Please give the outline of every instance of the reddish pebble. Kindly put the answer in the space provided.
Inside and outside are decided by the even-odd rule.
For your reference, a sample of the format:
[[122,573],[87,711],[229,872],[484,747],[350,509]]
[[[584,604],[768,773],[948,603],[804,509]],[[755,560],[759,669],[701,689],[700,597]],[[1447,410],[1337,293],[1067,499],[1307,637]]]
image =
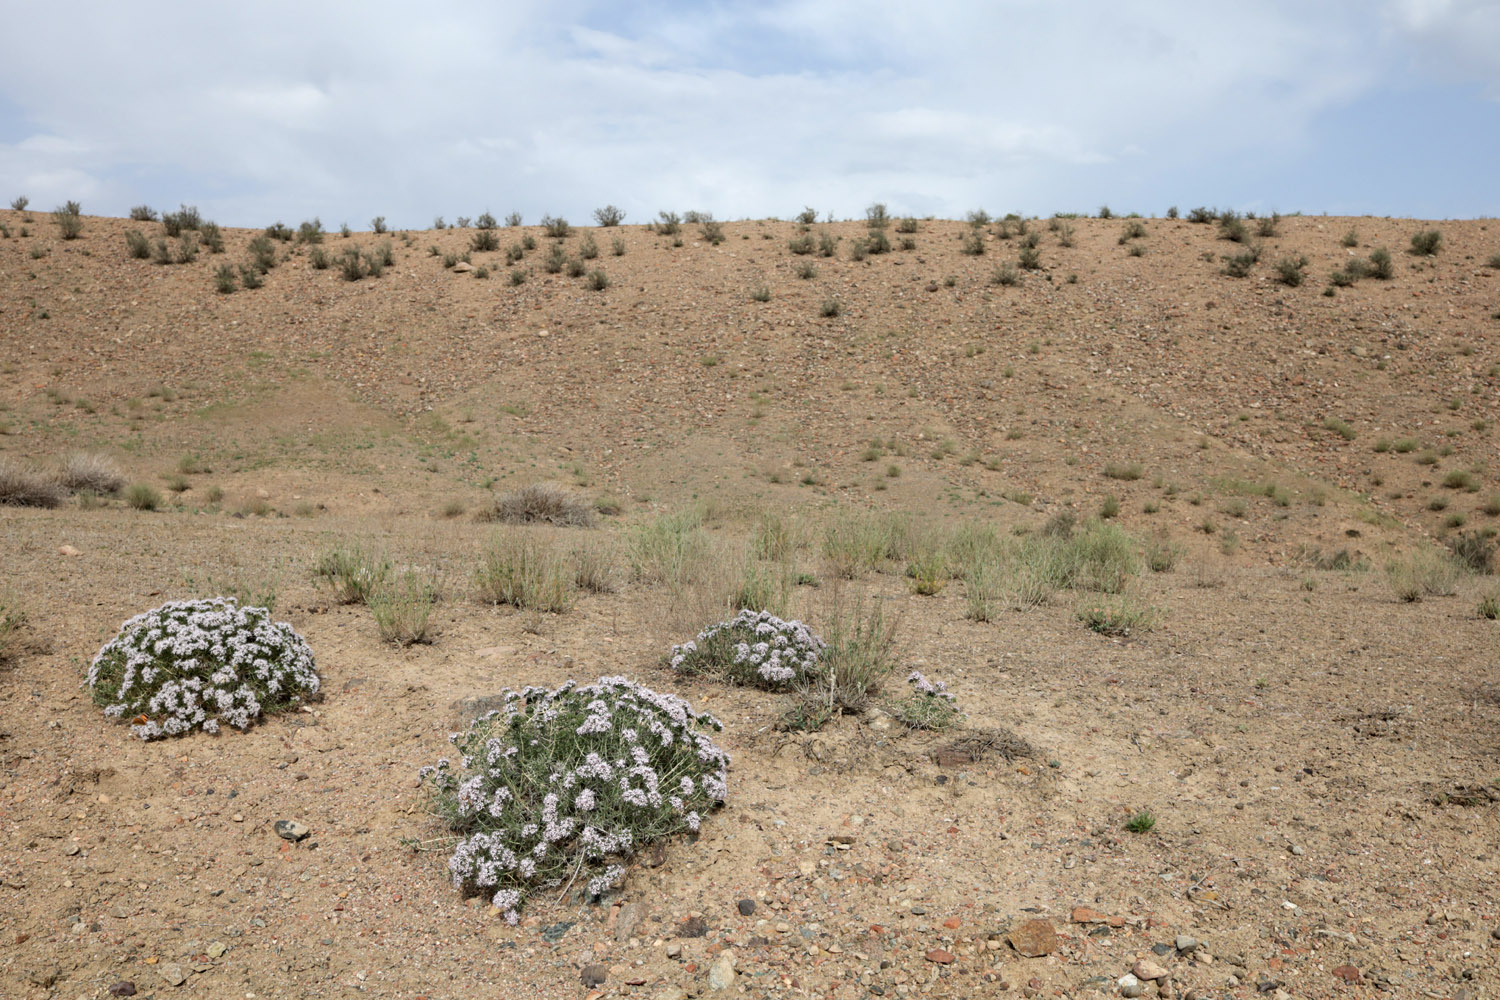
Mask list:
[[948,929],[958,929],[961,925],[961,920],[956,917],[950,917],[943,922],[943,926]]
[[955,956],[951,953],[942,949],[933,949],[926,952],[925,956],[927,960],[938,964],[949,964],[955,961]]
[[949,834],[956,834],[959,832],[959,828],[956,826],[951,826],[945,831]]
[[1080,906],[1073,909],[1071,916],[1073,922],[1082,924],[1101,923],[1109,920],[1106,916],[1092,909]]
[[1356,967],[1349,965],[1343,965],[1332,970],[1333,975],[1347,983],[1352,984],[1358,982],[1361,977],[1360,970]]

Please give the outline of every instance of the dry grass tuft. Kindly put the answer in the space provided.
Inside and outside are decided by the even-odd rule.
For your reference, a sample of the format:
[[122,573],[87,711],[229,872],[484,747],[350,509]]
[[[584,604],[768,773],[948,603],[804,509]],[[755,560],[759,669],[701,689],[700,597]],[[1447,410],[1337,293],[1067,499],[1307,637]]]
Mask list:
[[481,513],[479,519],[485,521],[499,521],[511,524],[526,524],[543,523],[561,526],[590,527],[595,521],[593,505],[585,498],[552,484],[541,483],[528,485],[499,498],[493,507]]
[[60,505],[66,494],[65,490],[55,477],[30,470],[0,458],[0,504],[15,506],[54,508]]
[[87,491],[98,494],[115,494],[125,486],[125,479],[112,459],[104,455],[93,453],[72,453],[63,460],[57,479],[58,483],[64,488],[75,493]]

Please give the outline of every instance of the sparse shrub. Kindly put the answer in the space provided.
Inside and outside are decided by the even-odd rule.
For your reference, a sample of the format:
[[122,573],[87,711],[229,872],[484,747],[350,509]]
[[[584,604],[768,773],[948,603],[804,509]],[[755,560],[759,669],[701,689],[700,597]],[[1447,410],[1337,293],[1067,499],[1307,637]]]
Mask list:
[[868,253],[878,255],[890,252],[891,246],[889,239],[883,230],[872,230],[868,239],[864,242]]
[[1356,276],[1345,270],[1335,270],[1329,274],[1330,285],[1336,287],[1348,287],[1353,285],[1357,280]]
[[849,252],[850,260],[857,262],[865,260],[868,254],[868,240],[856,239],[851,242]]
[[[1500,595],[1493,593],[1485,593],[1481,598],[1476,608],[1476,614],[1480,617],[1491,621],[1500,619]],[[0,629],[3,629],[3,624],[0,624]]]
[[336,548],[323,554],[315,565],[313,575],[333,590],[333,598],[342,604],[367,604],[375,591],[387,584],[393,571],[389,560],[372,556],[356,546]]
[[1348,248],[1358,247],[1359,241],[1357,230],[1351,229],[1344,234],[1340,241],[1341,246]]
[[961,246],[961,252],[966,255],[973,256],[979,256],[985,253],[986,247],[982,231],[972,229],[963,235]]
[[1122,245],[1133,239],[1145,237],[1147,232],[1143,223],[1139,220],[1129,220],[1122,229],[1118,242]]
[[1408,558],[1391,560],[1386,567],[1386,580],[1398,600],[1408,603],[1416,602],[1426,595],[1449,596],[1455,593],[1460,570],[1459,565],[1450,554],[1425,546]]
[[1444,475],[1443,486],[1450,489],[1461,489],[1471,492],[1478,491],[1478,481],[1472,472],[1465,470],[1453,470]]
[[1290,287],[1297,287],[1301,285],[1306,277],[1305,270],[1309,262],[1307,256],[1285,257],[1276,264],[1275,269],[1278,281]]
[[897,622],[886,619],[881,604],[877,603],[867,614],[859,603],[847,612],[836,610],[820,657],[821,665],[815,673],[799,681],[795,705],[783,718],[783,724],[791,728],[817,729],[827,721],[841,714],[859,715],[868,707],[896,665],[897,653],[896,644]]
[[1371,253],[1369,258],[1370,266],[1370,276],[1380,280],[1388,280],[1393,277],[1394,269],[1391,255],[1389,251],[1382,247],[1375,250]]
[[512,286],[518,286],[525,283],[527,276],[527,270],[519,268],[512,268],[509,273],[509,281]]
[[793,254],[804,255],[813,253],[816,248],[816,241],[810,233],[804,233],[789,240],[788,248]]
[[1007,287],[1012,287],[1018,285],[1020,281],[1020,274],[1015,265],[1007,263],[997,267],[992,276],[992,281],[996,284]]
[[606,289],[610,286],[611,282],[606,273],[601,269],[596,269],[588,273],[588,284],[589,288],[595,291],[602,291]]
[[594,524],[594,511],[587,499],[551,484],[539,483],[528,485],[498,498],[493,507],[482,516],[481,520],[490,520],[513,524],[527,524],[544,523],[562,526],[588,527]]
[[591,593],[614,593],[617,588],[617,578],[616,553],[611,547],[599,545],[581,545],[574,547],[571,553],[574,585],[579,589]]
[[316,270],[326,270],[330,265],[331,259],[326,251],[321,247],[314,247],[309,254],[309,262],[312,268]]
[[658,218],[652,227],[658,235],[676,236],[680,231],[682,219],[676,212],[666,211],[658,212]]
[[1280,218],[1279,214],[1273,212],[1272,216],[1262,217],[1257,221],[1257,235],[1263,238],[1270,238],[1278,235],[1278,229]]
[[1435,256],[1442,247],[1442,236],[1440,231],[1435,229],[1420,232],[1411,236],[1411,252],[1417,256]]
[[371,220],[370,225],[372,232],[378,235],[386,233],[387,231],[386,221],[384,216],[376,216]]
[[364,259],[358,246],[349,246],[340,258],[339,267],[341,276],[347,281],[360,281],[367,273]]
[[611,204],[594,210],[593,216],[600,227],[615,227],[621,224],[626,212]]
[[704,213],[699,217],[700,233],[703,239],[711,244],[717,246],[725,240],[722,224],[714,219],[711,213]]
[[916,219],[912,217],[904,217],[896,224],[896,232],[903,234],[915,234],[918,230],[918,223]]
[[75,202],[68,202],[66,206],[58,208],[52,213],[53,219],[59,229],[59,234],[63,240],[72,240],[79,237],[83,229],[83,223]]
[[604,895],[626,875],[623,860],[639,849],[680,832],[698,830],[705,815],[725,800],[728,757],[708,735],[723,725],[676,696],[658,693],[620,677],[605,677],[590,685],[575,688],[571,681],[554,690],[533,687],[503,693],[502,708],[482,716],[451,738],[461,764],[444,759],[420,773],[432,788],[434,809],[458,839],[448,866],[455,887],[484,895],[513,924],[529,895],[567,885],[591,874],[582,891],[591,898]]
[[566,274],[570,277],[580,277],[586,273],[586,268],[583,262],[576,257],[567,259],[565,267]]
[[815,277],[817,272],[816,266],[810,262],[805,261],[797,264],[794,270],[795,275],[800,279],[805,280],[809,280]]
[[540,221],[546,236],[555,239],[565,239],[571,234],[571,227],[566,219],[561,217],[553,217],[545,214]]
[[1106,496],[1101,504],[1099,512],[1099,517],[1106,520],[1109,520],[1117,517],[1120,510],[1120,502],[1118,498],[1112,494]]
[[817,219],[817,211],[810,206],[806,206],[795,218],[795,220],[799,226],[806,228],[816,223]]
[[101,649],[92,662],[86,678],[95,704],[103,707],[106,716],[130,722],[132,733],[145,740],[184,734],[195,729],[217,734],[222,723],[244,730],[261,717],[302,703],[318,694],[320,683],[310,647],[287,623],[273,623],[266,607],[240,607],[233,598],[171,602],[124,622],[118,635]]
[[567,255],[560,243],[555,243],[550,246],[549,252],[543,263],[544,270],[548,273],[554,274],[561,273],[568,261]]
[[479,598],[487,603],[509,605],[519,609],[562,614],[570,609],[574,594],[574,574],[568,562],[549,544],[527,532],[514,529],[497,533],[483,554],[475,578]]
[[800,681],[809,679],[817,672],[819,658],[826,645],[800,621],[785,621],[766,611],[745,608],[732,619],[706,628],[693,640],[672,649],[668,662],[673,669],[688,675],[714,673],[729,683],[755,686],[773,690],[790,688]]
[[263,275],[276,266],[276,250],[268,237],[262,235],[254,238],[250,241],[248,248],[251,254],[253,266]]
[[825,229],[820,231],[818,239],[817,252],[819,256],[826,258],[832,258],[836,256],[837,242],[833,234]]
[[165,235],[171,238],[178,238],[183,231],[198,230],[202,227],[203,221],[200,213],[196,206],[180,205],[179,210],[175,212],[164,213],[161,218]]
[[405,647],[430,641],[431,617],[437,596],[437,585],[423,573],[409,569],[374,588],[367,601],[381,640]]
[[1500,253],[1497,253],[1490,256],[1487,261],[1487,266],[1493,269],[1500,270]]
[[505,222],[506,226],[513,228],[521,227],[523,223],[523,218],[520,212],[512,212],[507,215]]
[[1253,266],[1259,259],[1259,249],[1251,248],[1245,251],[1235,255],[1225,257],[1224,275],[1241,278],[1248,276]]
[[841,303],[835,298],[827,298],[823,302],[820,308],[820,315],[825,318],[833,318],[839,316],[842,310]]
[[1190,222],[1198,224],[1207,224],[1215,220],[1217,213],[1213,210],[1203,207],[1198,207],[1191,210],[1188,217]]
[[219,254],[225,251],[224,241],[220,227],[215,222],[203,222],[198,231],[205,247],[213,254]]
[[65,495],[65,488],[56,478],[28,470],[0,456],[0,504],[12,506],[54,508],[60,505]]
[[474,222],[475,227],[481,230],[494,230],[497,225],[496,219],[490,212],[486,210],[477,217]]
[[10,206],[12,210],[17,212],[24,211],[29,204],[29,199],[23,195],[12,199]]
[[1018,253],[1018,263],[1020,268],[1024,270],[1036,270],[1040,268],[1040,250],[1033,246],[1022,246]]
[[1148,810],[1142,810],[1132,815],[1125,825],[1125,829],[1130,832],[1138,834],[1149,833],[1155,826],[1157,821],[1155,815]]
[[159,493],[150,485],[142,483],[130,485],[125,491],[124,498],[127,505],[134,509],[144,511],[156,511],[161,505],[162,499]]
[[624,240],[619,237],[614,237],[611,242],[611,251],[613,256],[623,256],[626,252],[626,245]]
[[148,205],[143,204],[130,208],[129,217],[130,221],[147,222],[155,222],[158,218],[158,213]]
[[1142,478],[1144,471],[1141,465],[1135,462],[1126,463],[1110,462],[1105,465],[1104,475],[1109,478],[1126,481],[1135,481]]
[[750,297],[753,301],[765,303],[771,300],[771,292],[768,285],[761,284],[751,289]]
[[1323,422],[1324,429],[1333,431],[1346,441],[1355,439],[1357,434],[1353,427],[1346,421],[1329,415]]
[[197,259],[198,247],[198,235],[193,232],[184,232],[179,239],[176,257],[176,263],[181,264],[190,263]]
[[1165,217],[1170,220],[1175,220],[1179,218],[1179,211],[1178,207],[1174,205],[1167,209]]
[[591,260],[596,259],[599,255],[599,249],[592,233],[586,233],[579,245],[578,250],[579,257],[584,260]]
[[135,259],[147,259],[151,257],[152,251],[150,240],[138,230],[126,230],[125,236],[128,255]]
[[1497,546],[1495,538],[1489,531],[1470,531],[1453,536],[1446,544],[1454,559],[1464,568],[1475,573],[1488,575],[1493,572],[1494,556]]
[[1155,610],[1142,604],[1127,592],[1087,602],[1078,609],[1077,617],[1090,630],[1103,635],[1114,637],[1125,637],[1137,632],[1149,631],[1154,625]]
[[908,697],[892,705],[890,714],[913,730],[943,731],[952,727],[964,716],[957,708],[954,695],[946,690],[946,685],[943,681],[931,682],[920,671],[913,671],[906,679],[914,687]]
[[1237,212],[1227,211],[1219,214],[1219,238],[1240,243],[1248,242],[1250,232]]
[[240,269],[240,282],[245,289],[257,289],[263,286],[264,282],[263,274],[257,267],[250,265],[242,265]]
[[478,229],[471,238],[470,249],[474,252],[489,252],[497,250],[499,245],[498,236],[493,227]]

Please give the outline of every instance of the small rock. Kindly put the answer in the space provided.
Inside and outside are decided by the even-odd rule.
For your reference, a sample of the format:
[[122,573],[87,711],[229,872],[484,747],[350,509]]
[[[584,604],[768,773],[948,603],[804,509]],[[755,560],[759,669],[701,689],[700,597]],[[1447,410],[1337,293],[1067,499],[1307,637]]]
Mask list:
[[1144,991],[1144,986],[1134,974],[1127,974],[1116,981],[1121,997],[1133,998],[1140,997]]
[[705,936],[708,930],[708,925],[702,916],[693,916],[685,920],[679,928],[678,933],[680,937],[689,938],[700,938]]
[[452,270],[457,273],[466,273],[474,270],[474,267],[469,262],[460,262],[455,264]]
[[240,823],[244,822],[244,814],[237,812],[231,816],[232,821],[236,823]]
[[634,931],[645,914],[641,903],[632,902],[622,905],[617,915],[615,924],[614,935],[617,942],[626,942],[633,936]]
[[867,723],[872,730],[879,732],[884,732],[889,731],[892,727],[892,719],[890,715],[882,710],[877,708],[868,713],[866,717]]
[[687,994],[679,987],[671,986],[673,987],[667,987],[653,994],[651,1000],[686,1000]]
[[1054,928],[1050,921],[1042,919],[1027,920],[1009,932],[1008,939],[1013,948],[1020,954],[1026,957],[1041,957],[1053,953],[1060,945]]
[[675,959],[680,959],[682,955],[682,945],[674,942],[666,947],[666,954],[668,958]]
[[1173,946],[1161,943],[1152,946],[1152,952],[1159,956],[1165,956],[1174,953]]
[[1304,848],[1299,845],[1294,844],[1289,846],[1290,853],[1295,856],[1302,856],[1306,853]]
[[1351,965],[1344,965],[1332,969],[1332,975],[1340,979],[1346,983],[1351,984],[1358,982],[1362,976],[1359,969]]
[[273,828],[278,837],[289,842],[299,842],[310,836],[311,831],[306,825],[294,820],[279,820],[274,823]]
[[951,953],[943,949],[932,949],[926,952],[925,957],[928,961],[938,964],[950,964],[955,961],[955,956]]
[[1132,972],[1137,978],[1144,981],[1155,981],[1166,977],[1170,974],[1166,968],[1148,959],[1140,959],[1133,965]]
[[158,966],[156,971],[161,978],[171,986],[180,986],[187,980],[187,974],[180,965],[173,963],[165,963]]
[[228,951],[228,947],[223,941],[213,941],[206,946],[205,953],[212,959],[219,959]]
[[73,546],[68,544],[64,544],[57,549],[58,553],[67,557],[76,557],[82,554],[80,550]]
[[64,854],[69,857],[78,855],[81,849],[79,845],[75,842],[68,844],[64,850]]
[[736,979],[735,964],[735,956],[733,950],[727,949],[719,954],[709,971],[708,978],[708,985],[711,990],[719,991],[731,988],[734,984]]
[[740,915],[745,916],[753,915],[756,909],[756,903],[753,899],[745,898],[737,901],[737,908]]
[[1500,941],[1500,927],[1497,927],[1491,931],[1491,937],[1495,940]]
[[1195,938],[1185,935],[1179,935],[1175,938],[1174,945],[1178,952],[1185,954],[1195,951],[1198,947],[1199,943]]
[[136,995],[137,991],[134,981],[124,980],[115,983],[110,986],[108,991],[112,996],[123,997],[127,997]]
[[1103,923],[1108,921],[1107,916],[1087,907],[1080,906],[1073,909],[1071,916],[1072,922],[1083,924]]
[[592,987],[604,984],[608,977],[608,966],[601,964],[591,964],[586,966],[581,970],[580,977],[582,984],[587,987]]

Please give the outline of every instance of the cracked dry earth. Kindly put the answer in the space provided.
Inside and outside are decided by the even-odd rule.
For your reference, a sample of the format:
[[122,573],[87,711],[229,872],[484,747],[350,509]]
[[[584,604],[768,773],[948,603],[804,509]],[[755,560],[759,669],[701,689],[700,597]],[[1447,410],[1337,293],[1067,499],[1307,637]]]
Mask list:
[[[6,399],[0,456],[41,467],[74,449],[108,453],[133,481],[157,484],[198,460],[156,513],[107,499],[46,510],[0,507],[7,594],[29,617],[0,676],[0,996],[21,998],[156,997],[1087,997],[1495,997],[1500,990],[1500,630],[1474,610],[1494,578],[1466,574],[1452,595],[1398,602],[1380,567],[1415,549],[1494,523],[1498,278],[1482,264],[1500,243],[1484,222],[1443,223],[1446,249],[1431,261],[1401,254],[1414,221],[1288,218],[1264,255],[1308,254],[1316,280],[1298,288],[1222,275],[1213,228],[1151,219],[1144,257],[1124,255],[1117,221],[1076,220],[1077,245],[1062,248],[1043,227],[1043,270],[1010,289],[988,279],[1012,245],[991,235],[981,259],[961,254],[962,223],[922,222],[913,252],[819,261],[816,278],[795,277],[791,223],[729,223],[724,246],[626,229],[605,293],[538,269],[520,287],[449,270],[425,248],[461,249],[467,233],[416,233],[383,278],[346,283],[290,245],[262,289],[214,295],[210,260],[166,268],[125,257],[122,220],[87,218],[82,240],[0,240],[0,343]],[[469,700],[515,687],[622,673],[721,717],[731,764],[729,801],[699,833],[638,854],[621,889],[600,904],[536,898],[516,928],[452,890],[415,772],[444,752]],[[840,718],[815,734],[780,731],[780,697],[671,676],[662,655],[708,622],[713,598],[629,580],[622,553],[638,525],[696,502],[722,552],[741,552],[766,510],[803,525],[795,566],[823,583],[795,589],[792,611],[817,626],[855,596],[899,619],[900,663],[947,682],[968,718],[950,733],[910,732],[881,711]],[[1161,611],[1156,628],[1111,640],[1081,626],[1073,593],[981,623],[967,619],[964,582],[918,596],[898,565],[839,585],[819,559],[820,526],[849,510],[904,511],[934,525],[1036,530],[1062,510],[1089,517],[1109,494],[1133,536],[1171,538],[1184,553],[1172,571],[1141,575],[1140,598]],[[142,744],[102,717],[80,685],[88,661],[125,618],[167,600],[238,588],[275,591],[277,612],[309,640],[325,683],[321,701],[242,732]],[[507,488],[545,478],[620,505],[597,529],[534,529],[541,537],[616,553],[621,585],[554,616],[487,607],[471,596],[472,569],[495,528],[468,516]],[[430,570],[445,582],[430,645],[381,644],[367,608],[336,605],[310,573],[321,552],[353,541]],[[1396,277],[1321,295],[1347,229],[1396,252]],[[1355,569],[1321,569],[1313,553],[1349,549]],[[276,820],[305,823],[307,840],[278,838]],[[1470,470],[1478,489],[1443,487],[1452,469]],[[1137,479],[1104,474],[1120,461],[1143,467]],[[231,260],[255,233],[227,231]],[[751,280],[771,286],[769,304],[748,298]],[[1157,818],[1145,833],[1126,826],[1143,809]],[[864,227],[837,225],[845,247]]]

